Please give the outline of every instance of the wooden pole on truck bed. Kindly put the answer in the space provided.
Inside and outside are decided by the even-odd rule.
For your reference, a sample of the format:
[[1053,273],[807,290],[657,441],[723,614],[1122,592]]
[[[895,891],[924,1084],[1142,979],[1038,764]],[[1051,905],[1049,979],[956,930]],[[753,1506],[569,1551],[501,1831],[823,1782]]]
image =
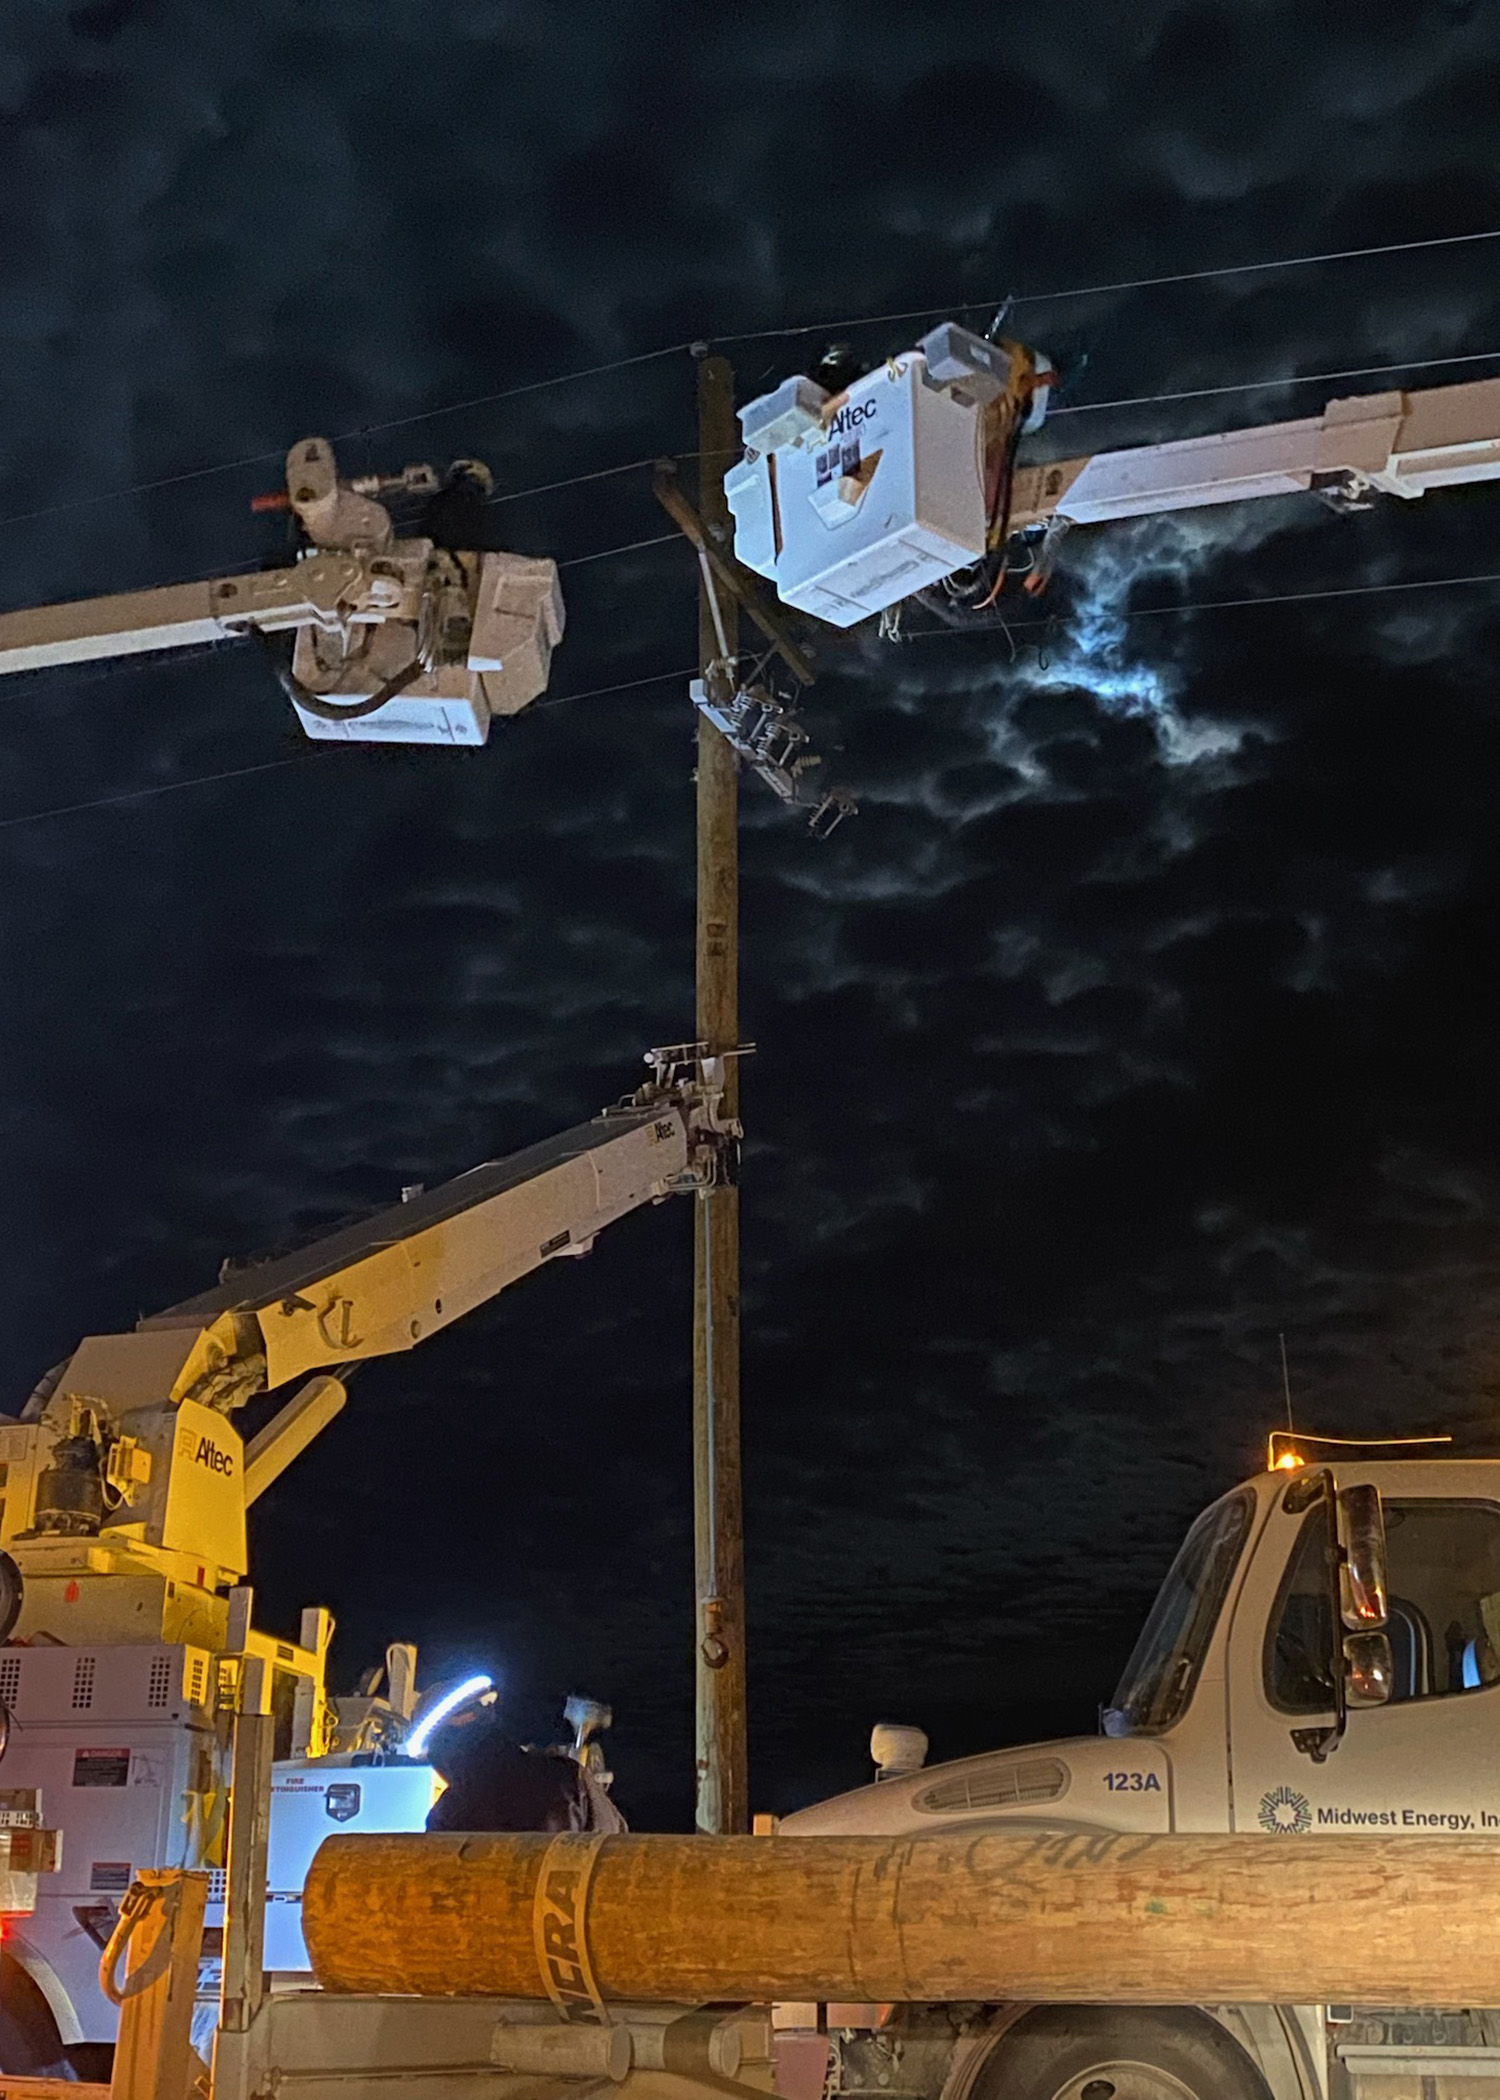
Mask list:
[[305,1887],[303,1926],[319,1983],[338,1991],[545,1998],[580,2010],[595,2002],[863,2002],[1370,2003],[1393,2007],[1493,2004],[1500,1979],[1500,1842],[1484,1837],[1145,1836],[987,1832],[970,1826],[938,1837],[758,1838],[331,1835],[317,1854]]
[[[696,1604],[696,1824],[703,1833],[740,1833],[748,1827],[745,1625],[740,1422],[740,1259],[738,1190],[723,1186],[695,1199],[693,1394]],[[738,759],[727,741],[700,712],[697,731],[696,1031],[712,1052],[731,1052],[738,1043]],[[700,515],[711,537],[727,552],[731,526],[722,481],[737,449],[732,370],[726,359],[704,353],[697,357]],[[701,673],[710,688],[730,677],[739,639],[736,599],[700,560],[699,649]],[[727,1116],[738,1115],[738,1060],[729,1058],[724,1104]]]
[[264,1937],[274,1730],[269,1669],[262,1658],[244,1656],[234,1719],[227,1840],[226,1902],[221,1985],[220,2033],[240,2034],[249,2030],[265,1996]]

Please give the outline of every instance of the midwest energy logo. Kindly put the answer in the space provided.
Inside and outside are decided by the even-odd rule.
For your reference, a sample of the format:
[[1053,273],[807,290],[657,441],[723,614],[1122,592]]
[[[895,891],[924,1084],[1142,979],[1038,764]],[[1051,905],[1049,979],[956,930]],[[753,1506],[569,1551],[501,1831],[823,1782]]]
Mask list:
[[1264,1793],[1259,1806],[1258,1817],[1261,1826],[1269,1835],[1303,1835],[1310,1828],[1312,1820],[1311,1806],[1305,1795],[1285,1785]]

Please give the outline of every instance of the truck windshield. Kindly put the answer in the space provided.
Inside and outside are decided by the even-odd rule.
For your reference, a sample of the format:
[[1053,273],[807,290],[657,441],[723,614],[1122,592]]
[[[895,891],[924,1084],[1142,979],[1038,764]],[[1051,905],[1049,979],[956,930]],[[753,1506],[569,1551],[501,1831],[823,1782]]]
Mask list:
[[1156,1733],[1174,1724],[1184,1711],[1196,1683],[1210,1639],[1249,1528],[1255,1498],[1244,1489],[1226,1497],[1203,1513],[1191,1528],[1166,1577],[1125,1670],[1113,1705],[1101,1716],[1105,1734],[1115,1736]]

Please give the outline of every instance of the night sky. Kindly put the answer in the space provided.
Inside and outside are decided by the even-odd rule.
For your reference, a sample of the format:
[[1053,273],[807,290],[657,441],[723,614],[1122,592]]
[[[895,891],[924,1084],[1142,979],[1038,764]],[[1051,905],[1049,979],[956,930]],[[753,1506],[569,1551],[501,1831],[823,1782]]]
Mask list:
[[[821,638],[815,721],[862,813],[820,848],[752,780],[743,790],[745,1103],[745,1399],[754,1803],[785,1810],[863,1777],[871,1721],[921,1721],[943,1755],[1090,1725],[1187,1518],[1255,1465],[1280,1412],[1281,1330],[1303,1424],[1347,1435],[1445,1430],[1489,1450],[1500,1391],[1497,600],[1494,584],[1186,614],[1157,608],[1500,571],[1500,492],[1478,488],[1339,519],[1310,497],[1072,539],[1039,637]],[[1065,373],[1064,407],[1265,380],[1256,392],[1059,417],[1043,442],[1060,453],[1292,415],[1388,381],[1272,386],[1296,375],[1500,350],[1500,241],[1051,301],[1049,291],[1500,227],[1500,10],[1479,0],[1223,5],[559,6],[543,0],[255,0],[233,9],[169,0],[14,0],[0,77],[3,603],[121,590],[254,561],[271,542],[247,506],[297,437],[331,434],[349,471],[477,453],[509,493],[694,446],[692,361],[683,351],[592,379],[487,398],[700,336],[731,343],[743,400],[809,363],[835,333],[873,362],[927,324],[820,325],[916,308],[984,323],[1000,295]],[[643,1047],[691,1033],[692,734],[684,679],[558,703],[694,662],[694,570],[677,541],[590,559],[669,531],[640,471],[506,503],[507,544],[564,560],[570,624],[548,700],[472,754],[312,748],[252,648],[121,672],[52,673],[0,686],[0,1314],[6,1407],[73,1344],[210,1285],[222,1257],[269,1246],[578,1122],[634,1083]],[[614,1699],[620,1799],[639,1824],[680,1827],[692,1812],[687,1205],[642,1215],[405,1360],[368,1370],[340,1421],[256,1513],[255,1576],[266,1623],[331,1604],[344,1684],[394,1636],[419,1639],[430,1671],[493,1665],[519,1728],[541,1727],[574,1688]]]

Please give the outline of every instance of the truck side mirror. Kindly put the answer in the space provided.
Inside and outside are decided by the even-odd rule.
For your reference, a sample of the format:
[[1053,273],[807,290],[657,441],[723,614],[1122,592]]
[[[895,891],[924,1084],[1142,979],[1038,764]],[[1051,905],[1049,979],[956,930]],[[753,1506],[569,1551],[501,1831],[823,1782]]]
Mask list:
[[1393,1659],[1389,1635],[1381,1631],[1346,1634],[1343,1644],[1346,1701],[1350,1708],[1376,1707],[1389,1702],[1393,1686]]
[[[1388,1619],[1386,1544],[1382,1506],[1379,1490],[1366,1484],[1344,1488],[1336,1497],[1340,1555],[1340,1609],[1343,1625],[1355,1634],[1368,1634],[1384,1628]],[[1389,1646],[1387,1642],[1387,1677],[1389,1672]]]

